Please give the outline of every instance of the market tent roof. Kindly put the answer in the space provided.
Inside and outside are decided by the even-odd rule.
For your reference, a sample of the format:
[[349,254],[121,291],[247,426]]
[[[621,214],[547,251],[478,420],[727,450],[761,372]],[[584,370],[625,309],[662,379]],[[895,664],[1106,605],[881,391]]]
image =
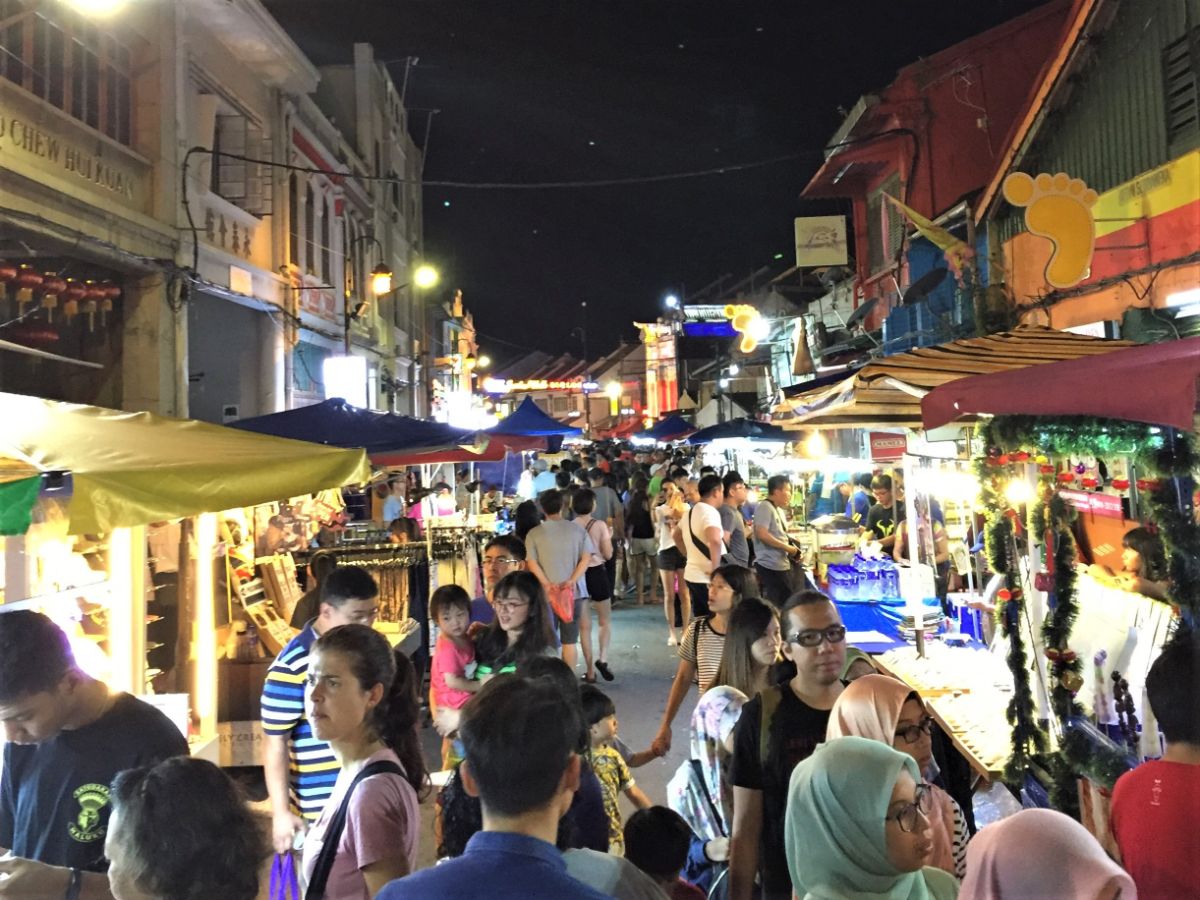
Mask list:
[[1200,373],[1200,336],[1166,343],[1131,347],[1104,354],[1042,365],[1025,372],[1011,371],[963,378],[932,390],[921,402],[926,428],[934,428],[966,416],[985,414],[1053,416],[1076,415],[1126,420],[1193,430],[1197,396],[1196,381]]
[[106,532],[116,528],[257,504],[367,481],[371,473],[363,451],[334,448],[253,434],[197,421],[173,419],[142,412],[127,412],[0,392],[0,457],[44,472],[65,471],[72,474],[73,490],[68,508],[71,533]]
[[649,428],[634,435],[635,438],[644,440],[667,441],[679,439],[693,432],[695,428],[692,424],[677,414],[672,414]]
[[789,442],[795,437],[779,426],[746,418],[736,418],[697,431],[689,436],[686,442],[691,445],[698,445],[724,439],[740,439],[755,442]]
[[567,425],[554,419],[541,410],[531,397],[526,396],[516,410],[486,431],[488,435],[508,437],[537,437],[572,436],[582,434],[582,429]]
[[839,383],[790,398],[775,409],[775,422],[787,429],[814,428],[854,428],[876,426],[922,429],[921,399],[934,388],[971,376],[1031,368],[1058,361],[1086,358],[1137,346],[1131,342],[1101,339],[1038,326],[1021,326],[1011,331],[927,347],[879,359]]
[[372,456],[378,453],[419,453],[448,449],[482,449],[483,441],[478,432],[456,428],[444,423],[428,421],[407,416],[358,408],[339,398],[331,398],[320,403],[268,415],[240,420],[230,426],[246,431],[345,448],[363,448]]

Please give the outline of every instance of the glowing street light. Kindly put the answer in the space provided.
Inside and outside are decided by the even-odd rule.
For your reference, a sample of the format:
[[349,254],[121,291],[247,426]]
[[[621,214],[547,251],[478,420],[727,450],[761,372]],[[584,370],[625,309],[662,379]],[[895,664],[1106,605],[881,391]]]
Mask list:
[[413,284],[417,287],[423,289],[431,288],[437,285],[440,280],[440,274],[437,269],[430,265],[426,264],[422,264],[416,268],[413,274]]
[[85,16],[95,18],[107,18],[115,15],[124,9],[128,4],[128,0],[68,0],[68,5]]
[[664,299],[665,306],[669,309],[678,309],[680,304],[678,296],[674,294],[669,294]]
[[372,269],[371,274],[371,284],[372,292],[378,297],[388,293],[392,290],[393,272],[386,264],[381,262]]
[[609,399],[610,403],[610,415],[615,418],[619,413],[619,405],[622,389],[622,385],[616,381],[609,381],[605,387],[605,393]]
[[484,369],[490,366],[491,362],[490,357],[486,355],[480,355],[476,361],[477,368]]

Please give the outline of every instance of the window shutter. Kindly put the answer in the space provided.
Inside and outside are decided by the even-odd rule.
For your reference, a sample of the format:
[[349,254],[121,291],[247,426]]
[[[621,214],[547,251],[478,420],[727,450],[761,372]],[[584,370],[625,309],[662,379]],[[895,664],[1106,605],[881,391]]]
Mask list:
[[1198,81],[1200,70],[1200,28],[1195,28],[1190,33],[1166,46],[1163,51],[1163,76],[1167,137],[1170,144],[1195,134],[1200,128],[1200,87]]

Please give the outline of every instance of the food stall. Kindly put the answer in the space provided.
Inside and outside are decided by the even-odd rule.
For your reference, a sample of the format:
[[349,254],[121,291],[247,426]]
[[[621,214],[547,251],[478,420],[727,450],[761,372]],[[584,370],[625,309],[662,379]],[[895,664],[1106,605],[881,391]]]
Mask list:
[[[788,429],[876,429],[904,435],[904,456],[892,463],[891,474],[903,481],[904,524],[900,525],[910,547],[919,547],[917,561],[932,562],[926,551],[935,501],[939,499],[948,535],[975,549],[972,496],[980,491],[978,473],[967,469],[971,435],[963,429],[979,419],[973,416],[949,429],[926,429],[921,417],[921,399],[938,387],[970,376],[1001,372],[1019,373],[1043,364],[1110,354],[1133,345],[1027,326],[1010,332],[920,349],[874,361],[840,383],[791,398],[777,410],[779,424]],[[1032,614],[1027,610],[1019,628],[1003,627],[984,650],[978,638],[988,638],[985,629],[967,628],[968,634],[947,633],[916,647],[899,645],[877,657],[881,667],[915,687],[936,693],[930,706],[977,773],[993,779],[1005,769],[1013,776],[1012,732],[1005,715],[1028,684],[1007,666],[1008,676],[1000,675],[1024,632],[1037,632]],[[945,598],[964,623],[976,621],[969,608],[991,607],[996,588],[986,591],[978,569],[968,565],[964,571],[974,583],[956,599]],[[916,564],[902,580],[901,590],[906,608],[928,603],[929,587],[937,584],[932,567]],[[910,615],[908,625],[917,625],[917,615]]]
[[[228,602],[217,588],[227,564],[219,532],[220,511],[365,481],[370,473],[363,453],[252,435],[209,424],[0,393],[0,416],[6,423],[0,439],[0,479],[3,483],[3,593],[0,612],[21,608],[42,610],[67,630],[82,666],[116,690],[127,691],[160,704],[186,732],[194,753],[217,760],[218,660],[224,652],[230,623],[221,621]],[[171,565],[178,582],[178,662],[172,691],[166,697],[154,691],[147,652],[156,649],[148,636],[148,606],[155,604],[156,571],[166,570],[166,557],[151,559],[147,550],[148,525],[180,522]]]

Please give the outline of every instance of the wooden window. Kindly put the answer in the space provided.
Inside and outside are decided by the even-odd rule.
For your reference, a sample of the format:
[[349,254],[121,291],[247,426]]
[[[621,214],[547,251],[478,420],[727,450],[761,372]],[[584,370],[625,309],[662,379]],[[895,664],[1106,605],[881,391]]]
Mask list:
[[301,228],[297,177],[294,173],[289,176],[288,191],[289,250],[289,262],[298,268],[300,267],[300,238]]
[[893,205],[887,201],[883,195],[888,194],[899,199],[900,189],[899,174],[893,174],[874,192],[867,199],[868,262],[870,275],[883,271],[893,264],[903,238],[904,225],[903,218]]
[[6,23],[0,30],[0,76],[122,144],[131,145],[133,130],[132,52],[112,35],[57,4],[29,4],[26,0],[0,0],[0,22]]
[[332,283],[331,246],[333,207],[332,201],[327,198],[323,204],[322,210],[320,239],[321,243],[320,250],[320,274],[326,283]]
[[306,184],[304,219],[304,228],[305,256],[304,269],[309,274],[315,274],[316,259],[315,242],[316,223],[315,219],[316,203],[312,183]]
[[1190,33],[1166,46],[1163,51],[1162,61],[1167,137],[1172,153],[1185,151],[1193,146],[1200,135],[1200,57],[1200,28],[1194,28]]

